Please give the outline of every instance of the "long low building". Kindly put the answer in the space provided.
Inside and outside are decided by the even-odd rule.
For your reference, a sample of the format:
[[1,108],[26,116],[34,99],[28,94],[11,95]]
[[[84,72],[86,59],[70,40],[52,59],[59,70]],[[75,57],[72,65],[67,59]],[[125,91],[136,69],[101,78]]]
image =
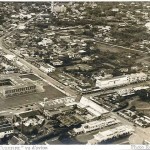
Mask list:
[[133,74],[120,76],[116,77],[110,79],[102,80],[97,79],[96,82],[96,86],[100,88],[101,89],[107,89],[120,86],[127,85],[133,83],[139,82],[146,81],[148,77],[147,74],[146,74],[142,72],[141,73],[137,73]]
[[53,65],[46,64],[42,64],[39,69],[44,72],[47,73],[54,72],[55,71],[55,67],[51,66]]
[[88,98],[87,98],[83,96],[82,95],[80,102],[80,103],[82,106],[82,107],[86,108],[89,112],[98,117],[99,116],[104,115],[109,113],[109,111],[97,104]]
[[102,128],[110,126],[121,122],[117,119],[115,118],[108,118],[105,120],[98,120],[82,124],[80,128],[74,128],[73,130],[75,134],[85,133],[90,132],[94,130],[102,129]]
[[87,144],[92,145],[100,143],[105,142],[108,140],[115,138],[119,138],[119,137],[132,134],[134,131],[134,130],[131,126],[125,125],[123,125],[112,129],[101,132],[97,133],[99,134],[94,135],[94,138],[90,140],[89,139]]
[[10,96],[23,94],[28,93],[32,93],[36,91],[36,85],[29,83],[27,84],[19,85],[11,87],[5,87],[2,92],[3,96],[7,97]]
[[31,80],[27,79],[22,79],[18,76],[11,76],[13,77],[8,76],[4,75],[6,76],[1,76],[0,79],[0,92],[4,97],[8,97],[10,96],[23,94],[27,93],[31,93],[36,91],[36,85],[31,82]]
[[118,95],[119,94],[121,96],[127,96],[135,94],[136,91],[139,91],[144,89],[147,90],[145,89],[150,89],[150,87],[148,86],[140,86],[138,87],[133,87],[120,89],[116,91]]

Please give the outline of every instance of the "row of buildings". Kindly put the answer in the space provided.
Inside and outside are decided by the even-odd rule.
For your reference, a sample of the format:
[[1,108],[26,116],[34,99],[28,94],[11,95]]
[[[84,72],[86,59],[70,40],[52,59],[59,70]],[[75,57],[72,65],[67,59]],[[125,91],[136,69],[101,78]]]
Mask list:
[[127,75],[120,76],[109,79],[103,80],[96,79],[96,86],[103,90],[103,89],[107,89],[115,87],[122,86],[134,83],[146,81],[148,77],[147,74],[146,74],[142,72],[141,72],[139,73],[138,73]]
[[85,133],[100,129],[110,126],[121,122],[117,119],[115,118],[106,118],[106,120],[99,120],[93,121],[86,123],[82,124],[80,128],[75,128],[72,130],[76,133],[75,134]]
[[148,115],[140,114],[142,115],[138,114],[138,111],[130,109],[125,109],[127,110],[123,110],[117,113],[120,115],[120,116],[130,121],[139,126],[144,127],[145,127],[145,128],[150,126],[150,117],[146,116]]
[[135,131],[134,130],[131,126],[126,125],[122,125],[122,126],[117,127],[113,129],[108,130],[101,132],[100,132],[97,134],[95,134],[93,139],[89,140],[87,144],[92,145],[108,141],[108,140],[112,140],[116,138],[118,138],[122,136],[126,136],[131,134]]

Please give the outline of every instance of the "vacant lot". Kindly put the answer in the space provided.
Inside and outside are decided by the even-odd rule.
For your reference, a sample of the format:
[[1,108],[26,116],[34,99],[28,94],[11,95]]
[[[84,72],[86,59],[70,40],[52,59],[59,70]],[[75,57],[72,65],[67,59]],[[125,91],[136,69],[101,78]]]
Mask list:
[[65,95],[53,87],[49,85],[45,86],[44,85],[45,92],[39,93],[34,93],[26,94],[10,97],[6,99],[0,99],[0,108],[1,110],[5,110],[7,108],[11,108],[16,107],[20,105],[24,105],[30,103],[35,103],[39,101],[43,101],[43,98],[48,97],[46,98],[52,99],[61,98],[59,97],[64,97]]
[[98,48],[102,51],[108,51],[116,53],[119,52],[120,53],[125,52],[134,54],[138,54],[137,53],[141,55],[141,58],[143,56],[147,56],[147,54],[145,54],[141,51],[132,50],[127,48],[115,46],[103,43],[99,43],[101,42],[97,43]]
[[131,105],[136,107],[136,109],[140,112],[145,114],[146,115],[150,116],[150,102],[147,102],[143,100],[138,99],[140,100],[134,101],[132,102]]
[[136,107],[137,108],[141,109],[145,109],[149,108],[150,110],[150,102],[147,102],[143,100],[138,99],[140,100],[134,101],[132,102],[131,105]]
[[26,75],[22,75],[18,77],[23,78],[28,78],[34,81],[41,79],[40,78],[33,74],[28,74]]

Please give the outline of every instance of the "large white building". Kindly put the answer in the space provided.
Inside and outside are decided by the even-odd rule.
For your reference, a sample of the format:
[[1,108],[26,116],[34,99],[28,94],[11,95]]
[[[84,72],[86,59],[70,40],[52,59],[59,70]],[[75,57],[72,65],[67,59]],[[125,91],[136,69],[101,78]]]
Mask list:
[[50,65],[44,64],[40,66],[40,70],[46,73],[49,73],[55,71],[55,67],[54,67]]
[[8,55],[4,55],[4,58],[9,61],[15,61],[16,57],[15,55],[7,54]]
[[142,72],[141,73],[137,73],[133,74],[120,76],[112,78],[113,79],[101,80],[97,79],[96,82],[96,86],[100,88],[101,89],[106,89],[120,86],[127,85],[133,83],[145,81],[147,80],[147,74],[146,74]]
[[110,112],[108,111],[104,108],[94,102],[88,98],[87,98],[83,96],[82,97],[80,101],[80,105],[88,110],[88,112],[89,112],[94,115],[98,117],[99,116],[106,114],[107,114]]
[[85,133],[95,130],[104,128],[105,127],[113,125],[119,123],[120,121],[115,118],[108,118],[105,120],[98,120],[82,124],[83,125],[79,128],[74,128],[73,130],[76,134]]
[[134,130],[131,126],[125,125],[123,125],[112,129],[101,132],[97,133],[99,134],[94,135],[94,138],[90,140],[89,139],[87,144],[91,145],[96,144],[107,141],[108,140],[116,137],[117,138],[120,136],[127,134],[128,135],[132,134],[134,131]]
[[27,93],[31,93],[36,92],[36,86],[35,84],[30,81],[32,80],[26,79],[21,79],[21,78],[17,76],[12,76],[11,78],[8,74],[7,76],[5,75],[6,76],[1,76],[0,79],[0,93],[5,97],[13,96],[15,95],[19,95]]

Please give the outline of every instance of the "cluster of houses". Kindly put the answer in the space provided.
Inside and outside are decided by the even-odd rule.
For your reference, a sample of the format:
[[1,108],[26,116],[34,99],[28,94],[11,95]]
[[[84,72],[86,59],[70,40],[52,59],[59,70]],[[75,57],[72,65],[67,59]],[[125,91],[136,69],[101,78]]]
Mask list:
[[132,122],[137,125],[145,128],[150,126],[150,117],[147,116],[143,114],[144,115],[137,114],[139,113],[135,110],[127,109],[128,110],[123,110],[117,113],[119,114],[119,115],[128,120]]

